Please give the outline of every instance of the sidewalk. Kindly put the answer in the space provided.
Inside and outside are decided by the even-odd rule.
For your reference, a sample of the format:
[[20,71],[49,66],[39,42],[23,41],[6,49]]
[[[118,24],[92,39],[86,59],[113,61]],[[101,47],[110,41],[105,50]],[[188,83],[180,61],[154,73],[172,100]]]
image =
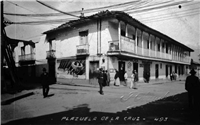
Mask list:
[[[57,84],[62,85],[74,86],[83,87],[87,87],[98,88],[99,86],[97,81],[93,81],[93,84],[89,83],[92,81],[77,79],[58,79]],[[24,90],[20,92],[15,94],[2,94],[1,97],[1,105],[4,105],[9,104],[15,101],[29,96],[34,95],[34,92],[26,90]],[[173,82],[171,80],[167,79],[157,79],[155,80],[150,80],[150,82],[149,83],[145,83],[142,81],[140,81],[136,84],[141,85],[154,84],[160,84]],[[181,77],[176,80],[177,81],[184,81],[185,79],[185,77]],[[111,85],[110,85],[111,87],[114,86],[113,83],[113,81],[111,81]],[[120,87],[125,87],[122,85],[120,85]],[[131,81],[128,81],[128,85],[130,82]]]
[[34,95],[34,92],[27,91],[23,91],[21,92],[20,92],[16,94],[5,94],[1,95],[1,105],[6,105],[11,103],[15,101],[29,96]]
[[[66,85],[75,86],[90,87],[99,87],[98,81],[97,80],[93,80],[89,81],[90,80],[75,79],[66,79],[58,78],[57,83],[58,84]],[[139,80],[138,85],[153,84],[161,84],[163,83],[174,82],[169,79],[152,79],[154,80],[150,80],[149,83],[145,83],[144,81],[140,81]],[[182,76],[176,79],[178,80],[175,81],[185,81],[186,77],[184,76]],[[110,86],[114,86],[113,83],[115,81],[111,81]],[[128,83],[130,83],[130,80],[128,80]]]

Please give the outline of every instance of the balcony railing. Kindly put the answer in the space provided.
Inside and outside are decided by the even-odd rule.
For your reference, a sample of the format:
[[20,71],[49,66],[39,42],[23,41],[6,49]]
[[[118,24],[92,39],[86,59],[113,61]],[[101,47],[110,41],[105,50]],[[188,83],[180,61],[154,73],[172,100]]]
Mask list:
[[89,54],[89,45],[87,44],[83,44],[85,45],[77,45],[77,55],[85,55]]
[[35,60],[35,53],[30,53],[32,54],[19,55],[19,61],[28,61]]
[[47,59],[52,58],[56,58],[55,53],[57,51],[54,50],[50,50],[46,52],[47,54],[47,58],[46,56]]
[[110,53],[112,51],[123,51],[131,53],[142,56],[157,58],[162,59],[177,61],[183,62],[190,63],[190,58],[188,57],[179,57],[179,58],[176,56],[172,56],[171,54],[158,51],[155,51],[155,50],[142,48],[137,46],[136,48],[135,44],[135,40],[122,36],[121,37],[121,46],[119,49],[119,40],[111,41],[109,41],[109,49]]

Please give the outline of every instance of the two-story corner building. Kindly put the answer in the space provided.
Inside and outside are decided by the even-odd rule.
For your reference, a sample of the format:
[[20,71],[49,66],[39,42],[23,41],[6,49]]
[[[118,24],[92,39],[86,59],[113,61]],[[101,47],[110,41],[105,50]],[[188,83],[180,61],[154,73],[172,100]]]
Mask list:
[[143,76],[145,72],[150,72],[150,79],[168,78],[171,72],[175,72],[179,75],[183,75],[188,72],[190,63],[190,53],[194,50],[161,33],[151,28],[142,23],[123,12],[119,11],[104,11],[93,15],[68,22],[57,27],[57,28],[44,32],[46,36],[46,40],[49,44],[49,50],[47,53],[47,58],[50,59],[51,57],[56,58],[56,78],[70,78],[74,77],[82,79],[88,79],[92,78],[97,68],[102,67],[110,72],[112,80],[115,73],[114,69],[117,69],[121,75],[120,79],[123,80],[123,74],[126,70],[129,76],[134,69],[138,72],[140,80],[143,80]]

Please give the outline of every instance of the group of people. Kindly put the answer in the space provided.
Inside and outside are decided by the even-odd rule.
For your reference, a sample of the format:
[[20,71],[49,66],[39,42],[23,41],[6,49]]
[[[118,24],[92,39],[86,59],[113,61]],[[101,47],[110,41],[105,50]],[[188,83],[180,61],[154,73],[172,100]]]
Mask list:
[[[99,70],[98,81],[100,89],[99,93],[100,91],[100,94],[104,95],[102,94],[104,94],[103,91],[103,87],[105,86],[109,86],[110,84],[110,75],[108,71],[107,70],[103,70],[101,67]],[[136,70],[134,70],[131,75],[131,81],[130,88],[133,89],[137,89],[136,84],[136,83],[139,79],[138,78],[138,74]],[[120,86],[120,75],[119,71],[115,69],[114,84],[116,86]],[[128,76],[127,72],[125,71],[124,75],[122,76],[124,76],[124,80],[125,86],[127,86]]]
[[[134,70],[131,75],[131,81],[130,88],[133,89],[137,89],[136,84],[137,81],[139,80],[137,71],[135,70]],[[119,72],[115,69],[116,75],[115,73],[114,80],[114,84],[115,86],[119,86],[120,84]],[[126,71],[125,70],[124,77],[124,82],[126,87],[128,83],[127,84],[128,79],[128,75]]]
[[170,75],[171,82],[173,80],[175,80],[177,79],[177,74],[174,72],[173,71]]

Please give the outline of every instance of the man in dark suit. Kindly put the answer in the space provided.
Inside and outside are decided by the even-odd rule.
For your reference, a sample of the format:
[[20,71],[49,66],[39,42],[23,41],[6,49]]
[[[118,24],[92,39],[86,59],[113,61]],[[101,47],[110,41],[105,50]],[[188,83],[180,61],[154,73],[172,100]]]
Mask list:
[[199,96],[200,92],[199,94],[200,88],[200,82],[198,77],[194,75],[196,74],[196,72],[193,68],[190,72],[191,75],[186,78],[185,87],[185,88],[188,92],[188,96],[189,106],[191,108],[198,108],[199,110]]
[[99,91],[101,95],[105,94],[103,93],[103,89],[104,77],[103,69],[101,67],[99,70],[98,77],[98,81],[100,89],[100,91]]
[[43,67],[43,73],[41,75],[41,79],[43,90],[43,96],[45,99],[48,95],[49,89],[49,78],[48,74],[45,67],[44,69]]

